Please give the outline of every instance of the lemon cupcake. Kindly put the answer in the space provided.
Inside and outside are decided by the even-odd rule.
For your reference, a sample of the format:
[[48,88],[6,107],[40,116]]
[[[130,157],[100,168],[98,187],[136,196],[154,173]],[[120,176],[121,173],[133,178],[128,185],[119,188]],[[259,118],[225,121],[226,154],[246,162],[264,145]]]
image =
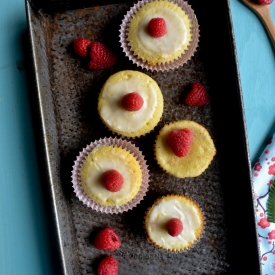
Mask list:
[[113,132],[128,137],[138,137],[152,131],[162,117],[163,111],[163,95],[156,81],[147,75],[138,71],[128,70],[115,73],[109,77],[101,89],[98,100],[98,110],[100,117],[105,125]]
[[112,138],[104,138],[91,143],[79,154],[73,168],[72,179],[74,190],[78,198],[89,207],[101,212],[108,213],[120,213],[128,210],[137,205],[144,196],[147,191],[149,178],[149,171],[143,156],[137,147],[131,143],[120,139]]
[[179,120],[166,125],[161,129],[156,139],[154,151],[156,159],[161,168],[170,174],[178,178],[195,177],[203,173],[208,167],[212,161],[216,153],[216,149],[213,141],[208,131],[201,125],[193,121],[187,120]]
[[193,55],[198,45],[199,35],[198,23],[193,10],[184,0],[143,0],[136,3],[126,15],[121,25],[120,34],[120,40],[124,53],[135,63],[144,68],[152,70],[166,70],[173,69],[187,62]]
[[157,199],[147,212],[145,216],[145,220],[144,224],[148,241],[155,246],[159,248],[173,252],[179,252],[188,249],[196,243],[201,238],[204,227],[204,219],[202,211],[198,205],[191,199],[183,195],[176,195],[172,194]]

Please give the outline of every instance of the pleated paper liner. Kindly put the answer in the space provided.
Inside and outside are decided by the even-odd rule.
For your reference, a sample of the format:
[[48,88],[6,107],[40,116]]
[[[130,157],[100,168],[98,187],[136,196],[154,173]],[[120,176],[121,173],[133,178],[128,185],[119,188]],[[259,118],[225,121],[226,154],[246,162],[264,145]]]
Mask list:
[[[148,189],[149,183],[149,173],[148,166],[141,151],[132,143],[122,139],[118,138],[106,137],[92,142],[83,149],[79,154],[73,166],[72,173],[72,178],[73,188],[75,193],[79,200],[83,202],[86,206],[96,211],[104,213],[115,214],[121,213],[129,210],[138,205],[145,195]],[[136,158],[139,163],[140,167],[142,171],[142,182],[139,190],[137,194],[133,199],[126,203],[122,205],[118,206],[105,206],[98,203],[91,199],[84,190],[81,181],[81,169],[84,162],[90,153],[96,148],[104,145],[108,145],[122,148],[128,151]]]
[[189,61],[193,56],[197,49],[199,41],[199,25],[195,14],[191,6],[186,2],[182,0],[167,0],[178,5],[188,16],[190,20],[192,25],[191,32],[191,40],[188,47],[180,57],[170,62],[162,63],[151,65],[147,62],[145,62],[140,58],[133,52],[129,43],[128,37],[129,27],[131,20],[136,13],[143,5],[156,1],[157,0],[141,0],[134,5],[127,13],[124,18],[120,27],[120,43],[123,51],[126,55],[133,63],[142,68],[151,71],[166,71],[175,69],[181,66]]

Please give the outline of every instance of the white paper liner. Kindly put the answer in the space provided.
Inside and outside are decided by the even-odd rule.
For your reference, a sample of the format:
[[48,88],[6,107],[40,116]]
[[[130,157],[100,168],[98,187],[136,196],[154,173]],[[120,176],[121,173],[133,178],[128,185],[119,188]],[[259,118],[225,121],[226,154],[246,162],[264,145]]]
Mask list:
[[[72,177],[73,188],[76,195],[85,205],[95,210],[103,213],[116,214],[124,212],[129,210],[136,206],[142,200],[146,193],[148,189],[149,183],[149,172],[147,164],[146,166],[146,161],[139,148],[130,142],[117,138],[104,138],[92,142],[83,149],[77,157],[73,167],[72,174],[71,179]],[[130,201],[120,206],[104,206],[96,202],[89,197],[84,190],[81,181],[81,168],[89,153],[99,146],[103,145],[111,145],[115,147],[119,147],[124,149],[128,151],[133,154],[139,163],[142,171],[142,181],[140,189],[136,196]]]
[[142,68],[152,71],[165,71],[172,70],[181,66],[189,61],[196,51],[198,46],[199,38],[199,25],[195,14],[191,6],[186,2],[182,0],[167,0],[174,3],[175,3],[185,11],[191,21],[192,25],[191,32],[191,39],[190,43],[188,47],[180,57],[172,61],[158,64],[154,65],[150,65],[146,62],[139,58],[131,49],[128,38],[129,26],[130,22],[132,18],[135,14],[143,5],[156,1],[157,0],[141,0],[134,5],[127,13],[124,18],[120,27],[120,35],[119,35],[121,47],[122,47],[123,51],[126,55],[133,63]]

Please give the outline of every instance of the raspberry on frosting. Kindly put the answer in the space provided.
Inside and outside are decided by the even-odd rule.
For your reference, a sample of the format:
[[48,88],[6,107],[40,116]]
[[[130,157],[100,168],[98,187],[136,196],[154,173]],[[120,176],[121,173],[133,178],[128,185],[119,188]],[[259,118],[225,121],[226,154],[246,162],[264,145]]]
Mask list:
[[123,96],[122,101],[122,105],[125,110],[130,111],[137,111],[141,109],[144,103],[143,98],[136,92],[132,92]]
[[183,225],[180,219],[176,218],[173,218],[167,223],[166,227],[169,234],[170,235],[173,237],[174,237],[178,236],[181,233],[183,229]]
[[164,19],[159,17],[157,18],[153,18],[149,21],[148,26],[148,31],[149,35],[155,38],[157,38],[161,37],[165,35],[167,30],[166,29],[166,23]]
[[116,170],[112,169],[113,170],[109,170],[105,172],[104,172],[102,177],[103,183],[107,190],[108,190],[112,192],[117,192],[121,189],[124,182],[123,176]]

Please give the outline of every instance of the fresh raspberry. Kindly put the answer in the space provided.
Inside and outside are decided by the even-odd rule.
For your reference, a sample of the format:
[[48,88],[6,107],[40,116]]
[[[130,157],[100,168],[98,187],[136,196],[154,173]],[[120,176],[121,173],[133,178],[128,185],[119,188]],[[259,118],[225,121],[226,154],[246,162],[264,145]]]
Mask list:
[[109,170],[105,172],[104,172],[102,177],[103,183],[106,189],[112,192],[116,192],[120,190],[121,189],[124,182],[123,176],[116,170],[112,169],[114,170]]
[[116,63],[117,59],[117,57],[112,53],[110,49],[109,49],[103,44],[99,42],[92,42],[90,54],[90,57],[91,59],[88,64],[89,69],[94,70],[98,70],[105,69],[111,67]]
[[188,154],[191,147],[192,142],[193,138],[193,134],[192,131],[187,128],[183,128],[185,129],[177,130],[172,130],[168,135],[167,140],[168,144],[176,156],[181,157],[183,157],[187,155]]
[[164,36],[166,33],[166,23],[164,19],[162,18],[153,18],[149,21],[148,26],[148,31],[149,35],[155,38],[158,38]]
[[190,106],[197,106],[199,107],[205,105],[208,101],[208,95],[203,85],[197,82],[195,82],[192,86],[192,87],[185,100],[185,103]]
[[103,229],[96,235],[94,240],[93,243],[96,248],[100,250],[113,251],[119,248],[121,244],[118,234],[115,231],[115,230],[109,227]]
[[90,48],[92,43],[89,39],[82,37],[83,38],[78,38],[73,41],[73,46],[74,52],[78,54],[79,56],[84,57],[88,57],[89,55]]
[[118,271],[118,263],[116,259],[112,256],[107,256],[101,260],[98,266],[97,270],[97,274],[100,275],[117,275]]
[[272,0],[255,0],[256,3],[263,5],[268,5],[272,3],[274,1]]
[[136,92],[132,92],[123,96],[122,101],[122,105],[125,110],[130,111],[136,111],[140,110],[143,105],[144,102],[142,97]]
[[173,218],[167,223],[166,227],[169,234],[170,235],[173,237],[174,237],[178,236],[181,233],[183,229],[183,225],[180,219],[176,218]]

